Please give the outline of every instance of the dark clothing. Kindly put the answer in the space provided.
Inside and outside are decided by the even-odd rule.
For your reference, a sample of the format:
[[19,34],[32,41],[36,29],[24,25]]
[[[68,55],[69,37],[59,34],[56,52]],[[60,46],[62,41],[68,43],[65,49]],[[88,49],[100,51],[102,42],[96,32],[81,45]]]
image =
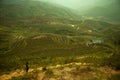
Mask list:
[[28,73],[29,68],[28,63],[27,61],[26,66],[26,73]]

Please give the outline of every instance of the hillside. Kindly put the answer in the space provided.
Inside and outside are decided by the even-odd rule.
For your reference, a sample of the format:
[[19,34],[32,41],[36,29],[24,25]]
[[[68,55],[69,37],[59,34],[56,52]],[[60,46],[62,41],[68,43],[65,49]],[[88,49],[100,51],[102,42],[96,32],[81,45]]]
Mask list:
[[104,29],[111,26],[117,26],[117,25],[109,23],[103,21],[99,21],[93,18],[94,19],[89,19],[89,17],[82,17],[78,15],[73,11],[72,10],[62,6],[55,4],[45,2],[41,1],[36,1],[28,0],[30,1],[22,0],[21,1],[15,0],[11,1],[7,0],[2,0],[0,4],[0,26],[3,27],[3,26],[9,28],[12,32],[17,34],[20,35],[24,35],[28,36],[33,35],[37,33],[52,33],[65,35],[78,36],[84,33],[84,34],[88,34],[90,32],[87,30],[92,30],[96,32],[92,33],[92,34],[96,35],[98,31],[100,32]]
[[[66,80],[73,77],[73,79],[86,79],[85,77],[88,77],[88,79],[98,79],[96,80],[106,79],[114,74],[114,72],[119,72],[120,68],[119,64],[120,60],[119,58],[120,40],[119,35],[120,37],[120,25],[116,24],[113,24],[104,20],[98,20],[92,17],[85,16],[81,16],[76,13],[72,10],[68,8],[64,7],[60,5],[49,3],[41,1],[25,0],[1,0],[0,5],[0,79],[7,79],[6,76],[10,79],[20,72],[20,73],[23,71],[22,77],[26,77],[25,79],[31,80],[33,77],[38,78],[40,77],[36,76],[37,75],[42,74],[47,77],[45,79],[49,78],[49,73],[56,74],[51,76],[51,78],[57,79],[61,77],[65,78],[66,77],[69,77]],[[30,70],[33,69],[32,73],[25,74],[24,70],[26,62],[30,62],[29,63]],[[38,74],[37,72],[37,68],[43,68],[47,71],[42,71],[42,69],[38,70]],[[55,65],[63,65],[63,67],[61,67],[55,68]],[[93,64],[91,65],[78,65],[74,63],[83,64]],[[65,72],[64,68],[66,68],[70,70],[71,71]],[[59,70],[61,70],[59,73],[60,75],[54,73]],[[109,74],[109,76],[105,77],[102,73],[106,74],[105,75]],[[103,71],[105,69],[101,74],[101,66]],[[53,66],[53,69],[52,69],[48,67]],[[15,77],[21,78],[20,75]],[[22,70],[17,72],[16,74],[16,70]],[[81,75],[85,76],[83,78],[79,75]],[[98,78],[95,77],[99,74]],[[18,78],[13,78],[13,80],[15,79],[16,80]],[[64,74],[66,76],[64,77],[63,76]],[[108,68],[106,69],[106,65]],[[93,74],[93,77],[89,77],[92,76]],[[48,70],[51,69],[51,71]],[[13,72],[10,71],[15,71]],[[86,71],[85,73],[83,72]]]
[[43,24],[44,22],[44,24],[54,22],[65,22],[65,20],[69,22],[70,20],[72,23],[72,19],[76,20],[75,19],[77,18],[75,14],[70,10],[61,6],[58,6],[54,4],[50,3],[48,3],[40,1],[36,1],[28,0],[30,1],[21,0],[23,1],[14,0],[13,2],[11,1],[10,3],[6,1],[4,3],[4,1],[0,3],[1,7],[0,5],[0,14],[1,12],[0,16],[1,20],[0,22],[1,22],[0,24],[7,26],[7,25],[12,26],[20,25],[24,26],[28,24],[36,23],[36,25],[41,23]]
[[79,13],[85,16],[92,17],[99,19],[100,21],[104,21],[109,22],[116,24],[116,23],[119,24],[120,22],[120,14],[119,16],[120,12],[120,9],[119,2],[115,1],[113,3],[106,5],[102,6],[98,6],[84,10],[85,11],[80,11],[79,9],[80,12]]
[[[69,32],[75,32],[74,29],[70,28],[71,25],[76,23],[80,22],[80,17],[73,12],[69,9],[55,4],[43,2],[41,1],[29,1],[21,0],[23,1],[13,0],[14,1],[4,0],[6,1],[2,0],[0,4],[0,25],[3,26],[7,27],[13,31],[14,32],[20,32],[22,34],[29,34],[29,32],[38,33],[60,33],[56,30],[65,31],[67,34],[67,30]],[[68,29],[69,28],[71,29]]]

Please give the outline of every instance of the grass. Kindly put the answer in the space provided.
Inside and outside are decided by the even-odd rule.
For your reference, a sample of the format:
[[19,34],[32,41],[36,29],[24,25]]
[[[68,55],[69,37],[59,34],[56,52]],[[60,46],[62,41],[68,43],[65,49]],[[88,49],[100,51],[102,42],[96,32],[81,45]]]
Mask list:
[[[39,66],[46,67],[57,65],[63,65],[71,63],[79,62],[84,63],[90,63],[94,64],[90,66],[89,65],[85,67],[76,65],[74,64],[68,66],[64,66],[57,68],[56,69],[60,70],[62,74],[60,77],[60,75],[56,75],[55,76],[54,71],[57,71],[53,69],[49,69],[47,68],[43,70],[45,71],[35,71],[32,73],[31,73],[28,75],[21,76],[17,78],[12,78],[12,80],[26,80],[37,79],[39,75],[44,74],[44,78],[46,79],[50,78],[59,79],[65,79],[65,77],[70,75],[74,78],[81,79],[87,79],[84,77],[88,76],[86,77],[93,80],[110,79],[109,80],[113,78],[113,79],[117,77],[112,76],[114,77],[107,78],[110,76],[105,77],[106,73],[101,72],[99,69],[103,64],[104,62],[104,66],[110,66],[106,63],[105,63],[104,59],[108,59],[112,58],[112,57],[108,55],[111,55],[111,48],[107,47],[103,45],[93,48],[85,46],[82,44],[74,44],[68,45],[70,44],[64,44],[60,45],[60,44],[53,41],[49,38],[42,40],[40,39],[39,41],[39,38],[35,44],[33,39],[32,41],[32,36],[28,41],[26,38],[27,43],[31,43],[27,45],[29,48],[26,48],[27,47],[22,48],[20,47],[21,51],[17,50],[16,50],[18,47],[15,49],[10,53],[4,54],[6,55],[0,55],[2,56],[0,60],[1,66],[0,66],[2,70],[1,69],[1,74],[6,74],[4,73],[9,72],[17,69],[21,69],[25,68],[25,62],[28,61],[29,63],[29,67],[34,69]],[[25,49],[31,50],[29,49],[30,47],[32,49],[31,51],[24,54]],[[65,69],[69,68],[68,69],[74,69],[71,71],[65,72]],[[45,47],[40,45],[45,45],[43,44],[47,45]],[[45,43],[42,41],[45,41],[46,39],[46,42]],[[43,42],[43,43],[38,42],[41,41]],[[47,42],[49,44],[45,44]],[[119,58],[117,57],[113,56],[116,58]],[[109,60],[107,61],[110,62]],[[110,51],[108,51],[109,49]],[[9,57],[8,59],[8,55]],[[4,63],[3,61],[4,59]],[[65,76],[63,76],[64,74]],[[48,40],[50,41],[47,41]],[[36,47],[33,47],[34,46]],[[57,47],[54,47],[55,46]],[[102,51],[99,51],[100,50]],[[31,52],[32,51],[34,52]],[[116,62],[116,59],[115,60]],[[79,76],[80,75],[82,76]],[[100,76],[97,76],[98,75]],[[91,77],[92,76],[94,77]]]
[[[36,66],[41,66],[46,67],[56,65],[62,65],[70,63],[78,62],[85,63],[92,63],[94,67],[108,66],[118,70],[120,69],[120,61],[119,56],[120,58],[119,51],[120,47],[116,47],[120,44],[119,39],[120,41],[119,34],[118,34],[120,29],[119,25],[115,25],[100,21],[88,20],[86,20],[83,24],[81,18],[79,17],[68,9],[63,7],[45,3],[43,2],[38,3],[30,1],[25,1],[25,3],[20,1],[16,2],[16,0],[13,0],[15,1],[6,4],[5,2],[0,3],[1,14],[0,25],[0,75],[5,74],[11,71],[13,71],[17,69],[21,69],[25,68],[25,64],[27,60],[29,63],[29,67],[32,68],[36,68]],[[78,78],[80,77],[73,74],[77,74],[82,75],[86,77],[85,74],[89,76],[86,76],[91,78],[91,77],[94,73],[94,79],[92,76],[92,80],[102,79],[101,76],[97,77],[97,75],[102,75],[103,78],[103,75],[99,72],[101,71],[96,71],[90,66],[85,67],[83,68],[80,66],[72,65],[71,64],[71,68],[74,66],[75,68],[73,72],[70,72],[75,76],[72,76]],[[86,46],[86,43],[92,39],[100,39],[105,40],[105,43],[100,45],[95,45],[94,47],[90,47]],[[26,79],[24,80],[36,79],[38,76],[39,72],[35,71],[37,72],[27,75],[21,76],[17,78],[13,78],[13,80],[17,80]],[[65,77],[64,76],[66,72],[62,71],[65,67],[60,68],[60,69],[63,73],[62,77],[53,75],[54,74],[54,70],[49,69],[45,69],[45,72],[46,78],[48,78],[47,76],[53,76],[53,78],[58,77],[61,79]],[[115,79],[120,78],[117,76],[112,76],[111,79]],[[92,30],[91,34],[88,30]],[[76,25],[73,28],[72,25]],[[66,74],[69,74],[70,76],[69,72]],[[39,10],[37,9],[40,8]]]
[[[69,80],[73,79],[77,80],[81,79],[82,80],[90,80],[88,79],[93,80],[105,80],[103,79],[108,80],[119,80],[119,74],[114,74],[113,70],[108,67],[101,67],[89,66],[91,65],[85,66],[81,65],[71,64],[67,65],[63,64],[63,65],[58,67],[54,66],[51,68],[48,66],[47,65],[47,69],[43,71],[44,70],[37,70],[30,73],[26,75],[21,76],[16,78],[12,78],[12,80],[17,80],[15,79],[21,80],[25,80],[23,79],[28,80],[28,79],[30,80],[35,79],[33,80],[41,79],[39,80],[46,79],[53,79],[57,80],[62,79]],[[106,72],[107,71],[109,72]]]
[[[20,40],[21,39],[16,40],[12,45],[13,47],[11,51],[5,54],[1,54],[0,63],[1,72],[7,72],[20,68],[22,68],[24,64],[25,66],[26,61],[28,61],[30,63],[31,67],[34,67],[34,65],[45,66],[51,65],[64,64],[74,62],[79,62],[94,63],[101,64],[101,60],[108,55],[110,55],[105,51],[106,49],[106,45],[105,47],[102,45],[94,48],[90,47],[88,47],[82,42],[78,42],[81,38],[69,36],[69,37],[59,35],[49,34],[37,34],[39,35],[32,36],[24,39],[24,38]],[[82,59],[76,58],[81,56],[85,56],[87,58]],[[38,37],[40,36],[44,36],[46,37],[35,39],[33,38]],[[75,42],[71,41],[71,39],[76,40]],[[66,44],[64,43],[65,41],[66,43]],[[26,46],[25,44],[26,42]]]
[[119,80],[120,78],[120,74],[117,74],[113,75],[109,78],[107,79],[110,80]]
[[[43,34],[39,34],[32,36],[28,36],[22,39],[15,39],[11,45],[10,51],[5,54],[0,54],[0,73],[1,75],[17,69],[21,69],[25,68],[25,64],[27,60],[29,63],[29,67],[32,68],[36,68],[36,66],[42,66],[44,67],[56,65],[60,64],[61,65],[70,63],[75,62],[88,63],[92,63],[94,67],[95,65],[96,67],[105,66],[110,66],[108,65],[110,58],[110,56],[112,52],[116,52],[119,50],[115,48],[117,46],[106,45],[108,44],[102,45],[97,45],[93,47],[89,47],[85,45],[85,42],[87,42],[83,40],[87,39],[79,36],[70,36],[53,34],[49,34],[41,33]],[[90,67],[86,67],[88,68],[73,71],[73,74],[82,73],[82,76],[84,73],[82,72],[94,72],[94,70]],[[28,76],[29,77],[24,76],[25,79],[29,78],[30,79],[36,78],[38,73],[34,73]],[[46,73],[46,78],[49,78],[47,77],[50,73],[51,75],[53,71],[51,70],[47,70]],[[115,58],[117,58],[119,57],[114,56],[114,59],[111,59],[115,61],[117,60]],[[17,79],[22,79],[24,77],[23,76],[22,76]],[[64,67],[60,69],[63,70],[64,68]],[[106,61],[105,63],[106,59],[108,59],[107,62]],[[114,66],[113,64],[113,68],[116,64],[116,62]],[[95,77],[94,79],[99,79]],[[48,75],[47,76],[47,71],[48,71]],[[43,36],[42,38],[39,36]],[[14,78],[12,79],[16,79],[18,78]],[[92,73],[88,74],[91,75],[91,74]],[[36,76],[33,75],[36,74]],[[55,75],[54,78],[56,77]]]

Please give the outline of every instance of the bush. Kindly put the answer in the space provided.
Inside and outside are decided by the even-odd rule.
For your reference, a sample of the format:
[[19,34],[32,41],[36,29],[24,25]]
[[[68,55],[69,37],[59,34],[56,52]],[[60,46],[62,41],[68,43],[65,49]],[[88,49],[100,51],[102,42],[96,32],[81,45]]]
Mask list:
[[110,61],[110,66],[116,69],[116,70],[120,70],[120,54],[113,54],[115,55],[111,56]]
[[113,68],[117,69],[115,70],[120,70],[120,51],[118,49],[111,57],[107,59],[107,65],[112,67]]
[[45,66],[44,68],[43,66],[42,71],[46,71],[47,70]]
[[110,80],[120,80],[120,74],[115,74],[117,75],[113,75],[109,78],[107,79]]
[[21,77],[14,77],[10,80],[24,80],[24,76],[19,76]]

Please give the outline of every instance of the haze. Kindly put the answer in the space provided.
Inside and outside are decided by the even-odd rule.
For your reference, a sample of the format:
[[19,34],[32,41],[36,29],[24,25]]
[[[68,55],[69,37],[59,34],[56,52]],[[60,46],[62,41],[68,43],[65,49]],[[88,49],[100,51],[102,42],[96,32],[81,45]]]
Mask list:
[[74,9],[85,9],[97,6],[103,6],[108,4],[112,4],[111,3],[119,0],[50,0],[52,1],[48,0],[41,0],[44,1],[55,3],[60,4],[66,7],[68,7]]

